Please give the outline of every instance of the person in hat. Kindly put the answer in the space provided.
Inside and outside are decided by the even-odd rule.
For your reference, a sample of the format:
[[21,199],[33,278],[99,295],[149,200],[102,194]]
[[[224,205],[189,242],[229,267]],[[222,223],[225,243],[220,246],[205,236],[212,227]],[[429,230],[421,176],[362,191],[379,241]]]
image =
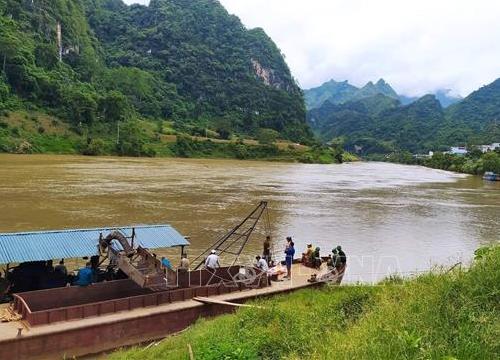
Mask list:
[[311,243],[308,243],[306,249],[304,253],[302,253],[302,264],[306,266],[311,266],[312,262],[313,252],[313,247]]
[[343,278],[346,269],[347,259],[345,252],[343,251],[341,246],[340,245],[336,247],[336,248],[338,255],[338,259],[336,268],[338,274],[337,283],[340,284]]
[[215,250],[211,250],[211,254],[206,258],[205,264],[205,268],[209,270],[215,271],[216,269],[220,267],[219,256],[217,255]]

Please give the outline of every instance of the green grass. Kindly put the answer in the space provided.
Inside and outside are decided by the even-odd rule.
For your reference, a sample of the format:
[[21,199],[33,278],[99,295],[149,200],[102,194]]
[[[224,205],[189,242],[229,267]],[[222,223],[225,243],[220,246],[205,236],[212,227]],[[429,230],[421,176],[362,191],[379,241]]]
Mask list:
[[455,269],[451,272],[430,273],[411,280],[398,280],[386,281],[377,286],[345,286],[303,290],[292,294],[258,302],[266,309],[245,308],[232,315],[227,315],[209,320],[201,320],[184,333],[167,338],[158,345],[147,349],[137,348],[115,352],[109,359],[189,359],[188,344],[192,347],[196,359],[398,359],[500,359],[500,247],[494,247],[468,270]]
[[[56,117],[37,112],[16,111],[18,112],[0,112],[0,152],[15,153],[44,153],[67,154],[100,155],[114,155],[160,157],[206,158],[277,161],[284,162],[300,162],[330,164],[338,161],[331,149],[323,148],[305,148],[272,144],[260,144],[256,142],[252,143],[248,141],[232,142],[209,139],[199,139],[180,133],[174,141],[165,141],[163,132],[169,132],[168,124],[164,121],[161,126],[154,122],[145,120],[134,121],[132,125],[125,123],[120,126],[122,145],[117,148],[116,143],[117,138],[116,126],[104,123],[96,123],[89,129],[85,128],[78,131]],[[351,155],[347,161],[353,160]]]

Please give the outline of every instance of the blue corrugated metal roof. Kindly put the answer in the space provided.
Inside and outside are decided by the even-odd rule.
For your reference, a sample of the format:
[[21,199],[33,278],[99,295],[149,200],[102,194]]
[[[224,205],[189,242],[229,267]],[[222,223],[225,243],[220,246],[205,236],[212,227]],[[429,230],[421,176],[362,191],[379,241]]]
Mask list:
[[98,255],[98,244],[100,232],[104,237],[112,231],[119,230],[127,236],[132,236],[132,229],[135,229],[135,243],[145,248],[153,249],[189,245],[188,241],[176,230],[171,225],[140,225],[138,226],[105,228],[31,232],[19,233],[0,233],[0,264],[47,260],[63,258],[76,258],[80,257]]

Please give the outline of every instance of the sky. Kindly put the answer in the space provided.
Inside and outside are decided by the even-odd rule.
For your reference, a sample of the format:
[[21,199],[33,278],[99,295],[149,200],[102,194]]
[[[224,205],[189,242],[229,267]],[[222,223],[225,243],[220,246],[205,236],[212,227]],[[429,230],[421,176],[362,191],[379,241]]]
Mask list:
[[[262,27],[282,51],[293,75],[304,89],[317,86],[331,79],[339,81],[347,80],[357,86],[382,78],[392,85],[398,93],[409,96],[419,96],[442,89],[451,89],[453,94],[464,96],[500,77],[500,1],[495,0],[219,0],[229,12],[238,16],[247,28]],[[125,0],[126,3],[137,3],[148,4],[149,0]]]

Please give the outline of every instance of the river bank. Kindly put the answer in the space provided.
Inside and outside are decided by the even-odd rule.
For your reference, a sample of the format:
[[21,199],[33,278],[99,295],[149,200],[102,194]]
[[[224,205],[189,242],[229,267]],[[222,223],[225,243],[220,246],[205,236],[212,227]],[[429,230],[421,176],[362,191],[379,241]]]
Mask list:
[[482,176],[485,172],[492,172],[500,175],[500,150],[483,153],[478,150],[474,150],[465,155],[449,154],[438,152],[429,157],[417,157],[407,152],[398,152],[385,156],[381,156],[369,157],[370,160],[381,161],[411,165],[418,165],[431,168],[473,175],[478,175]]
[[179,335],[167,338],[152,346],[135,348],[114,353],[109,359],[188,359],[191,348],[195,359],[211,360],[223,359],[328,359],[419,359],[423,358],[440,359],[497,359],[500,355],[499,329],[500,323],[499,293],[500,289],[500,246],[482,249],[476,252],[476,259],[470,268],[460,267],[438,269],[413,279],[403,279],[397,276],[391,277],[375,286],[352,286],[328,287],[318,290],[311,289],[254,303],[260,307],[240,309],[233,315],[227,315],[211,320],[200,320],[188,330]]
[[356,156],[339,149],[321,145],[307,146],[273,138],[254,139],[236,136],[230,139],[215,138],[216,133],[207,130],[205,137],[183,133],[175,130],[168,122],[136,121],[113,125],[103,124],[90,129],[71,127],[60,119],[45,114],[22,112],[5,112],[0,115],[0,152],[23,154],[77,154],[93,156],[167,157],[254,160],[329,164],[359,160]]

